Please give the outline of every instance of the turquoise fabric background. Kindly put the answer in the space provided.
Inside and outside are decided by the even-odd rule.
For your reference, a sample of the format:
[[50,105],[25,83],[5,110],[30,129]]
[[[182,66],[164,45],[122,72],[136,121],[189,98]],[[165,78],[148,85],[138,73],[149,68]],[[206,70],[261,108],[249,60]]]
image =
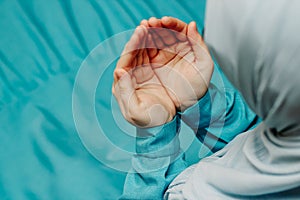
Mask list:
[[[167,15],[177,17],[186,22],[194,20],[199,24],[199,30],[203,28],[205,1],[201,0],[197,1],[191,0],[167,0],[163,1],[153,0],[113,0],[109,1],[63,0],[59,1],[1,0],[0,5],[0,199],[26,200],[31,199],[83,199],[87,200],[106,199],[115,199],[121,194],[126,173],[111,168],[100,162],[88,152],[80,140],[74,123],[72,111],[72,91],[77,72],[82,62],[94,47],[106,39],[114,35],[134,28],[141,20],[152,16],[159,17]],[[111,97],[112,70],[108,70],[105,76],[106,83],[98,83],[110,94],[98,92],[95,107],[99,108],[97,113],[99,120],[102,114],[99,110],[103,109],[109,112],[111,108],[106,96]],[[188,149],[187,159],[192,163],[197,161],[198,156],[188,152],[194,152],[197,144]],[[113,123],[107,120],[106,124]],[[118,48],[123,49],[123,44]]]

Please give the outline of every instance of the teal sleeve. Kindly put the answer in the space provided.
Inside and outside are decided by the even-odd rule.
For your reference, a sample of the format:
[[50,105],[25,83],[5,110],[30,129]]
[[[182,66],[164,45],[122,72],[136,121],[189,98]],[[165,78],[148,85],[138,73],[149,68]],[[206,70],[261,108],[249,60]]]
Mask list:
[[136,149],[136,155],[133,157],[132,162],[133,170],[127,174],[125,182],[123,193],[120,199],[162,199],[165,191],[172,180],[182,171],[187,167],[186,163],[184,159],[184,154],[181,152],[178,135],[180,127],[180,119],[177,114],[172,121],[162,126],[151,128],[137,128]]
[[254,127],[260,120],[248,107],[239,93],[228,81],[222,74],[222,78],[224,82],[224,87],[218,87],[211,83],[208,92],[194,105],[182,113],[178,113],[172,121],[162,126],[144,129],[137,128],[136,149],[136,154],[132,160],[133,170],[127,174],[125,182],[123,193],[120,199],[162,199],[165,191],[173,179],[181,172],[188,167],[184,157],[184,153],[180,149],[180,145],[178,135],[180,127],[180,118],[193,129],[197,137],[202,143],[210,148],[214,152],[222,148],[238,134]]
[[188,126],[192,128],[195,133],[197,138],[213,152],[215,152],[221,149],[236,136],[241,133],[251,129],[257,125],[261,120],[247,105],[238,91],[229,83],[225,81],[225,87],[221,89],[217,88],[214,84],[210,84],[208,91],[197,103],[182,113],[182,119]]

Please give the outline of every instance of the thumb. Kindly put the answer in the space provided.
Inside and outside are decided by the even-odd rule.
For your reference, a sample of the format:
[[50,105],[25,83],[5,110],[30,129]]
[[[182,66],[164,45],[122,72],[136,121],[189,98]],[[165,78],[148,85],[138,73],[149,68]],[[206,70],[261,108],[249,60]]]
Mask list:
[[130,107],[134,107],[138,105],[138,100],[135,91],[135,87],[134,89],[131,77],[131,74],[123,69],[116,69],[114,73],[115,77],[115,82],[113,86],[113,93],[117,100],[119,104],[121,111],[125,118],[128,112]]
[[189,23],[188,28],[187,34],[189,41],[197,59],[199,59],[203,58],[203,54],[209,54],[208,48],[207,47],[201,35],[199,34],[196,23],[193,21]]
[[197,71],[201,74],[207,85],[209,83],[213,70],[213,62],[209,52],[208,48],[204,42],[203,38],[202,37],[198,32],[196,23],[193,20],[188,26],[187,36],[194,54],[196,60],[195,61],[197,67],[195,67]]

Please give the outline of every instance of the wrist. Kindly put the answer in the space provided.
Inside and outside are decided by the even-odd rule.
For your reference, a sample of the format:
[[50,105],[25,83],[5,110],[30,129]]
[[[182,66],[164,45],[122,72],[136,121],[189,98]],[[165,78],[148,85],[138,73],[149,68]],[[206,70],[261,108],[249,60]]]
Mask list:
[[[212,101],[214,98],[216,92],[214,86],[212,85],[211,84],[209,88],[206,92],[199,100],[192,105],[190,106],[186,109],[184,111],[178,112],[178,115],[180,115],[183,122],[184,122],[192,129],[196,132],[200,126],[204,127],[209,126],[211,119],[212,105]],[[200,123],[201,120],[201,125]]]
[[175,117],[169,122],[160,126],[153,127],[149,128],[141,128],[137,127],[136,132],[137,135],[136,140],[136,150],[138,154],[150,154],[154,153],[155,155],[159,155],[157,151],[162,148],[168,145],[177,135],[180,129],[180,117],[179,115],[175,115]]
[[[177,107],[177,113],[181,114],[185,112],[185,111],[190,109],[190,108],[195,106],[195,105],[199,103],[199,101],[203,101],[202,99],[207,99],[207,97],[205,97],[210,95],[208,95],[209,91],[208,93],[208,88],[207,88],[200,97],[192,99],[187,100],[183,103],[181,105],[178,109]],[[207,100],[203,100],[205,101]]]

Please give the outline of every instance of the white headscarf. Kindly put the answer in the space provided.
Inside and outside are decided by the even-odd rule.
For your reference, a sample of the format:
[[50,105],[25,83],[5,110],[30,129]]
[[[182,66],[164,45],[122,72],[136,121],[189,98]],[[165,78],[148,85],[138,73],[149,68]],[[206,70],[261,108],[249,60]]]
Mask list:
[[246,100],[255,112],[264,119],[265,124],[269,127],[274,129],[282,134],[286,134],[300,131],[300,19],[300,1],[294,0],[266,0],[262,1],[256,0],[252,1],[238,0],[219,0],[217,1],[208,1],[206,27],[206,42],[216,57],[220,65],[234,85],[239,88]]

